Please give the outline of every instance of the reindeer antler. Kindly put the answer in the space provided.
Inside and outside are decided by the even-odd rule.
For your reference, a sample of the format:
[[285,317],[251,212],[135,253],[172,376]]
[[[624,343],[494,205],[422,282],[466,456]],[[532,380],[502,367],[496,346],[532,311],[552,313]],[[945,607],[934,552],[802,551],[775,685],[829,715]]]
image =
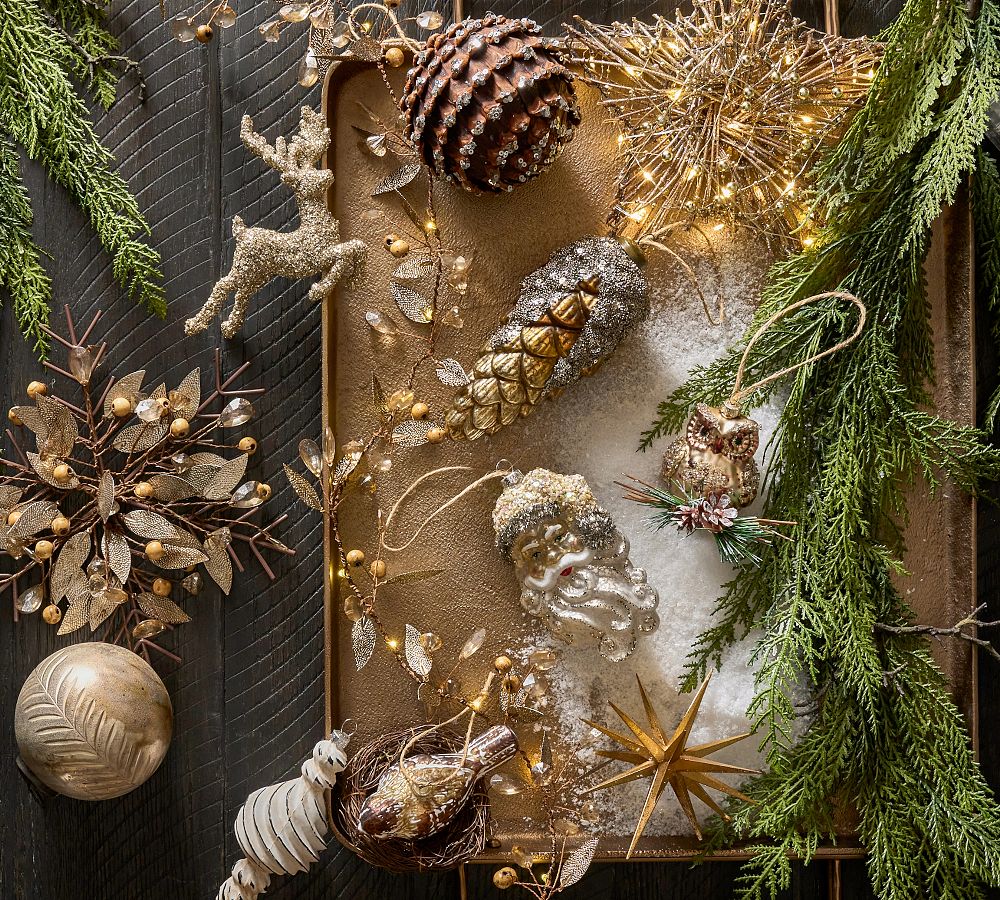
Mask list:
[[330,142],[330,136],[329,131],[324,122],[323,116],[307,106],[302,106],[301,113],[299,131],[292,139],[290,150],[293,159],[302,167],[312,167],[328,147]]
[[290,169],[288,150],[284,138],[279,136],[276,140],[274,146],[270,145],[262,135],[254,131],[252,118],[248,115],[244,115],[241,124],[241,139],[247,149],[260,158],[269,166],[280,172]]

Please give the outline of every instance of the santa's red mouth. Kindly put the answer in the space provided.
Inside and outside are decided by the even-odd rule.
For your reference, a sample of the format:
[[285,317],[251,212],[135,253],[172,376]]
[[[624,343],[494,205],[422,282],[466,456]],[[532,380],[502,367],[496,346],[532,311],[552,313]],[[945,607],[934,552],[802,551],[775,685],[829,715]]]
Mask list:
[[566,577],[571,576],[574,570],[572,566],[570,566],[561,571],[560,574],[561,577]]

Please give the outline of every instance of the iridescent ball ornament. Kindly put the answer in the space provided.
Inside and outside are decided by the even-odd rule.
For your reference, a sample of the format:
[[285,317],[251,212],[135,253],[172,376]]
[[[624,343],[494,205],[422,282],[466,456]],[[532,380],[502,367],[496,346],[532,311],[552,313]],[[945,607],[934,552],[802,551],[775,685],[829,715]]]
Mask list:
[[584,476],[563,474],[536,468],[525,475],[513,472],[494,509],[493,517],[498,549],[513,562],[521,588],[520,603],[530,613],[542,619],[554,636],[578,646],[596,645],[606,660],[619,663],[634,652],[639,634],[653,632],[658,625],[658,592],[647,583],[646,571],[631,564],[628,540],[618,531],[609,512],[599,505]]
[[146,661],[126,648],[102,642],[87,642],[64,647],[43,660],[30,674],[22,687],[15,709],[15,736],[22,763],[40,783],[60,794],[81,800],[104,800],[124,795],[145,783],[159,767],[171,742],[173,723],[172,705],[164,684]]
[[540,26],[527,18],[511,20],[489,13],[482,18],[464,20],[431,37],[409,71],[400,104],[406,118],[405,133],[428,166],[437,174],[470,191],[493,193],[508,191],[538,175],[551,164],[570,140],[580,119],[570,72],[563,64],[551,39],[540,37]]

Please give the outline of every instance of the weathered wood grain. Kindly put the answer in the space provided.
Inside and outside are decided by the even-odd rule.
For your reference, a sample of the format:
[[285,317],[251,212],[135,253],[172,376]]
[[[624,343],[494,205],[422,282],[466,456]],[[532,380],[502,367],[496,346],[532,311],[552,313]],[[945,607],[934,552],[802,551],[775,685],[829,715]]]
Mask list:
[[[269,388],[248,431],[260,440],[254,475],[273,484],[273,507],[291,513],[279,536],[300,551],[295,558],[276,560],[277,584],[250,567],[226,600],[207,587],[193,604],[195,621],[175,632],[174,646],[185,659],[181,667],[159,666],[173,698],[178,722],[174,742],[163,768],[141,789],[119,800],[93,805],[56,799],[40,805],[13,771],[12,711],[19,687],[31,668],[57,645],[52,630],[30,620],[15,629],[6,613],[0,616],[0,734],[6,735],[0,810],[0,896],[31,900],[115,900],[212,897],[238,855],[230,823],[249,790],[292,775],[323,729],[322,553],[319,520],[296,505],[280,473],[281,463],[294,458],[298,439],[319,432],[320,387],[319,309],[304,305],[306,284],[278,281],[255,299],[242,340],[226,344],[227,367],[251,360],[250,381]],[[209,370],[217,330],[185,340],[181,324],[201,303],[233,252],[228,220],[237,212],[249,223],[278,228],[294,227],[295,206],[275,174],[244,152],[238,137],[240,116],[249,111],[268,138],[293,131],[301,103],[318,104],[319,90],[303,91],[294,80],[302,40],[263,45],[255,30],[278,6],[270,0],[240,2],[237,24],[206,47],[173,43],[153,0],[114,0],[112,26],[146,74],[150,97],[141,108],[131,93],[98,120],[101,133],[147,213],[164,263],[170,310],[166,323],[150,319],[125,299],[110,277],[108,260],[80,213],[35,167],[25,166],[37,216],[36,236],[50,252],[57,303],[69,302],[79,319],[102,307],[113,330],[108,364],[120,373],[140,367],[174,382],[195,364]],[[424,900],[457,896],[457,874],[399,878],[372,869],[334,845],[311,874],[276,884],[269,895],[279,900],[328,898]],[[732,865],[637,864],[597,866],[589,878],[566,897],[719,900],[732,896],[738,868]],[[647,0],[550,0],[541,6],[513,0],[493,7],[504,13],[535,16],[552,30],[575,13],[605,20],[665,10]],[[0,400],[5,408],[19,399],[25,383],[40,372],[6,308],[0,318]],[[868,33],[884,26],[898,10],[898,0],[844,3],[844,33]],[[986,597],[1000,577],[1000,519],[983,517],[980,579]],[[797,871],[788,898],[811,900],[827,896],[828,868],[819,864]],[[1000,671],[988,660],[982,671],[984,718],[999,710]],[[862,864],[843,865],[844,898],[870,897]],[[471,898],[498,896],[489,881],[492,870],[475,866],[468,874]],[[821,24],[822,2],[801,0],[795,11],[812,23]],[[1000,753],[986,742],[983,761],[992,777],[1000,773]],[[485,0],[475,0],[467,10],[485,12]],[[167,0],[171,14],[182,4]]]

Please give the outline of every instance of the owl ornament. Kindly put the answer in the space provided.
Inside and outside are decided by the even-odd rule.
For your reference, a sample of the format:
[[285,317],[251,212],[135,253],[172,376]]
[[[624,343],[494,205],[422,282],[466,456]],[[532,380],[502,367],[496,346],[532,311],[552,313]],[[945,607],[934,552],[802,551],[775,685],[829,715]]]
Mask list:
[[664,455],[661,473],[665,482],[677,484],[687,495],[707,498],[728,496],[730,506],[738,510],[751,504],[757,496],[760,482],[760,473],[754,457],[759,445],[759,424],[743,415],[735,404],[727,402],[718,408],[699,402],[687,425],[685,437],[672,443]]
[[656,611],[659,600],[657,591],[647,583],[645,570],[635,567],[629,558],[629,542],[617,529],[608,511],[600,506],[582,475],[565,475],[539,468],[523,475],[517,471],[508,476],[493,513],[498,549],[513,562],[521,589],[520,601],[527,611],[543,620],[553,635],[575,646],[597,646],[604,659],[618,663],[634,652],[639,634],[652,632],[660,624]]

